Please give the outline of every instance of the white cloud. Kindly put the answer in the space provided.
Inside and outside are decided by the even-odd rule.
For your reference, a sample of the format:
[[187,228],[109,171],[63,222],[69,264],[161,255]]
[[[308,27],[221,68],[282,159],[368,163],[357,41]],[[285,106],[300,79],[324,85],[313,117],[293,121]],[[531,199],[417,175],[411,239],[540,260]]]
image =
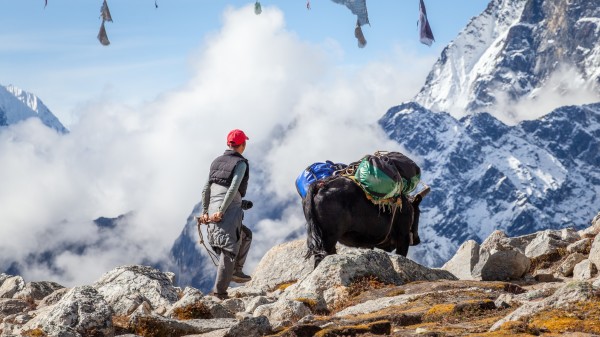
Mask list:
[[[266,168],[267,179],[261,187],[286,200],[295,197],[294,180],[303,168],[314,161],[331,160],[345,162],[356,160],[367,153],[398,148],[375,125],[388,108],[412,97],[417,91],[433,60],[420,60],[398,47],[389,58],[362,67],[348,68],[337,64],[343,56],[330,40],[320,46],[305,42],[286,29],[283,15],[277,8],[265,7],[261,16],[254,15],[252,5],[238,10],[227,9],[222,29],[207,38],[193,55],[191,80],[176,91],[163,93],[152,102],[133,107],[113,99],[110,91],[80,107],[81,114],[68,135],[57,135],[36,121],[29,121],[0,131],[0,175],[3,179],[0,200],[0,268],[14,260],[21,261],[24,275],[28,280],[50,279],[66,285],[90,283],[113,266],[165,258],[193,206],[198,202],[211,160],[225,150],[225,136],[230,129],[242,128],[250,137],[247,155],[252,165]],[[280,220],[263,219],[255,225],[254,243],[248,265],[252,267],[270,246],[303,226],[302,211],[291,206]],[[65,252],[55,258],[60,271],[26,260],[29,253],[56,249],[67,242],[96,244],[79,254]],[[135,212],[111,237],[98,230],[90,221],[100,216],[113,217],[130,212]],[[281,130],[281,138],[271,139],[275,130]]]
[[580,72],[576,69],[566,65],[562,65],[551,75],[541,88],[534,90],[528,95],[521,98],[516,102],[512,100],[503,92],[496,92],[497,104],[493,107],[491,112],[496,118],[509,125],[513,125],[524,120],[532,120],[537,119],[551,112],[557,108],[568,105],[580,105],[594,103],[600,101],[600,95],[592,80],[585,80]]

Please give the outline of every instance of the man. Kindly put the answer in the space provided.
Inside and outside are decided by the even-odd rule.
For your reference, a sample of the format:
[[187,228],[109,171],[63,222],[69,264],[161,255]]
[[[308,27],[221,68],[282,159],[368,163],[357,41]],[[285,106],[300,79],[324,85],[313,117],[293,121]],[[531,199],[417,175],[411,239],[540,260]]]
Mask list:
[[249,176],[249,165],[247,159],[242,154],[246,147],[246,143],[249,139],[243,131],[236,129],[229,132],[227,139],[228,150],[212,162],[208,180],[203,190],[202,202],[203,206],[203,212],[198,221],[204,224],[208,224],[208,241],[212,248],[219,256],[219,263],[212,295],[222,299],[228,298],[227,289],[231,281],[241,283],[249,281],[251,277],[243,273],[242,269],[251,243],[251,230],[242,225],[243,210],[252,207],[252,203],[242,199],[246,193]]

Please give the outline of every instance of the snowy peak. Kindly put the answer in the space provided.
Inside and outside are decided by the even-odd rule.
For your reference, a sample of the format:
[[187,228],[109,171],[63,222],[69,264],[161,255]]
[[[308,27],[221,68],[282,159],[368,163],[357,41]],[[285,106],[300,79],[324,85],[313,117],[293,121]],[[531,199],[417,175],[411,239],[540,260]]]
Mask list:
[[487,113],[476,113],[458,120],[446,113],[435,113],[415,103],[408,103],[390,109],[379,122],[387,134],[417,156],[423,173],[422,179],[432,187],[432,191],[423,201],[421,225],[425,242],[414,249],[416,260],[429,265],[438,265],[448,259],[461,242],[472,239],[480,242],[494,230],[499,229],[514,235],[522,235],[546,228],[581,227],[595,215],[592,209],[583,206],[595,202],[600,196],[600,103],[582,106],[568,106],[557,109],[537,120],[525,121],[513,126],[508,126]]
[[37,96],[11,85],[5,86],[0,86],[0,126],[14,124],[32,117],[40,119],[45,125],[62,133],[69,132],[57,118],[44,104]]
[[[540,116],[523,116],[514,106],[522,99],[542,99],[544,91],[550,90],[564,97],[584,89],[599,101],[600,81],[600,8],[597,1],[533,0],[492,0],[484,12],[473,19],[454,41],[445,48],[415,100],[425,107],[434,111],[446,111],[457,117],[480,111],[490,111],[503,121],[515,122]],[[558,103],[552,108],[571,103],[567,101]],[[552,110],[545,106],[545,112]]]

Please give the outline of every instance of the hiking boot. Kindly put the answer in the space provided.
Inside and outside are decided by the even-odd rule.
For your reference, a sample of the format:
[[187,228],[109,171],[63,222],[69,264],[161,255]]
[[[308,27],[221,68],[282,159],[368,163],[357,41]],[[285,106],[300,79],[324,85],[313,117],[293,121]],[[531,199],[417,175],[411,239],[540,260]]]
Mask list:
[[241,271],[238,271],[233,274],[232,280],[237,283],[243,283],[247,282],[251,280],[251,276],[245,274]]
[[414,200],[419,202],[429,193],[431,189],[430,187],[426,185],[425,188],[415,195]]
[[216,297],[221,300],[225,300],[230,298],[229,297],[227,293],[217,293],[213,291],[208,294],[210,296]]

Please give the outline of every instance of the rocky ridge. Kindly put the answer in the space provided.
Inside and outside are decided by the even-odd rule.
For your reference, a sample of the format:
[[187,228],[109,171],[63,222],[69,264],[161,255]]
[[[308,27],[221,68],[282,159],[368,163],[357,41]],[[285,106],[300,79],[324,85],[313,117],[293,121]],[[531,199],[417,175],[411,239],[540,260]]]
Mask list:
[[150,267],[134,265],[118,267],[108,272],[93,284],[68,289],[51,282],[25,282],[21,276],[0,274],[0,336],[142,336],[146,337],[173,336],[204,337],[231,336],[372,336],[376,335],[399,336],[421,335],[432,336],[476,335],[481,336],[559,334],[570,332],[583,336],[600,335],[600,234],[600,212],[588,228],[579,231],[569,228],[542,231],[512,238],[501,231],[495,231],[481,244],[471,240],[464,243],[451,260],[440,269],[427,268],[401,256],[390,255],[382,251],[341,247],[338,254],[326,257],[316,269],[312,270],[312,262],[301,257],[305,249],[303,239],[287,242],[272,248],[263,258],[253,274],[253,280],[243,286],[229,289],[230,298],[221,300],[190,287],[183,289],[173,286],[174,275]]

